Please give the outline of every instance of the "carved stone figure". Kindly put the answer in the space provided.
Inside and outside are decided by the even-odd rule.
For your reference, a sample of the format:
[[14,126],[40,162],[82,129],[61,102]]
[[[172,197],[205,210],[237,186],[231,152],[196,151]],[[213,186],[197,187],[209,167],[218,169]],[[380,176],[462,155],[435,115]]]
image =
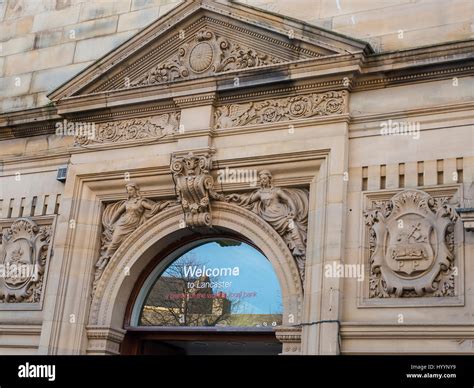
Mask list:
[[130,182],[125,186],[129,197],[125,200],[108,205],[103,213],[102,219],[103,231],[101,251],[100,257],[96,264],[94,286],[100,278],[107,264],[112,256],[122,243],[126,237],[139,227],[144,222],[171,204],[170,201],[155,202],[143,197],[137,184]]
[[447,203],[447,198],[433,198],[427,193],[417,190],[406,190],[395,195],[391,200],[384,203],[375,203],[375,207],[365,213],[366,224],[369,228],[370,274],[370,298],[377,298],[421,296],[454,296],[454,225],[457,219],[457,215],[453,208]]
[[317,116],[324,116],[344,113],[347,105],[347,92],[343,91],[331,91],[333,92],[318,93],[291,97],[239,104],[224,105],[217,108],[214,117],[214,125],[216,129],[222,129],[240,126],[259,124],[266,124],[276,122],[293,120]]
[[43,285],[44,274],[51,235],[51,226],[39,226],[32,220],[26,218],[22,218],[14,221],[10,228],[4,231],[2,238],[2,245],[0,245],[0,262],[1,266],[0,271],[0,303],[36,303],[40,302]]
[[198,32],[192,42],[181,45],[174,56],[164,62],[158,64],[152,68],[135,80],[131,82],[131,86],[141,86],[165,83],[188,78],[193,75],[195,76],[249,68],[282,62],[281,60],[265,54],[260,53],[253,49],[245,47],[218,36],[213,32],[207,29],[203,29]]
[[217,193],[212,189],[213,185],[213,179],[210,172],[212,162],[209,154],[195,156],[192,152],[182,157],[174,155],[171,164],[171,169],[175,183],[178,199],[182,206],[184,212],[186,225],[191,227],[204,226],[211,226],[212,222],[211,215],[210,198],[224,200],[224,196]]
[[308,202],[309,194],[307,190],[299,189],[286,189],[274,187],[272,183],[272,175],[270,171],[266,170],[262,170],[259,174],[260,184],[260,188],[251,193],[239,194],[232,194],[225,197],[227,201],[235,202],[239,205],[255,213],[271,225],[284,240],[292,253],[297,263],[302,280],[304,280],[306,253],[308,211],[309,209]]

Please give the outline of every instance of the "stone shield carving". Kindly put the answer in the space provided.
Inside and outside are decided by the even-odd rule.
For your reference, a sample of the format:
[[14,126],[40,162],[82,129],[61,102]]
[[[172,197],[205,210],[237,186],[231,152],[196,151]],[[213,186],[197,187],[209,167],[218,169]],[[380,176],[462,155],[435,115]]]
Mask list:
[[190,153],[185,156],[178,156],[174,155],[170,166],[175,184],[178,200],[181,204],[184,212],[185,220],[186,225],[192,227],[212,225],[210,198],[217,199],[225,199],[222,195],[218,194],[212,189],[214,181],[210,173],[212,163],[211,156],[208,154],[198,156]]
[[38,226],[33,220],[22,218],[15,221],[3,234],[0,249],[0,262],[1,266],[0,271],[2,276],[0,276],[0,302],[7,303],[36,303],[40,302],[45,268],[51,235],[51,226]]
[[427,193],[416,190],[407,190],[397,194],[389,201],[382,203],[365,213],[366,224],[369,228],[370,274],[370,290],[369,297],[374,298],[380,297],[431,296],[454,296],[454,224],[457,219],[456,211],[447,203],[447,199],[433,198]]

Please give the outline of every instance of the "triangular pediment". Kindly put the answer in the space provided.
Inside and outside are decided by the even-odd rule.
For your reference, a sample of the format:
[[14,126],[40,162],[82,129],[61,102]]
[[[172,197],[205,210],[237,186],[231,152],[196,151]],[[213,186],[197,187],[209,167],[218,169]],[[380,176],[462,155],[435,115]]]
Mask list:
[[181,4],[162,18],[158,20],[50,94],[50,98],[55,101],[71,97],[183,82],[264,67],[272,68],[279,65],[371,51],[368,44],[285,17],[233,2],[221,0],[222,1],[195,1]]

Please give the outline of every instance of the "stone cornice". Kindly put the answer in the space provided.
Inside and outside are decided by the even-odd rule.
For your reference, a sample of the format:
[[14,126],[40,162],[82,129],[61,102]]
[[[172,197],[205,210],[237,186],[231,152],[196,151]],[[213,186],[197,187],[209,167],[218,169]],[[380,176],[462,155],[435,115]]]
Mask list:
[[[53,106],[28,110],[5,113],[0,116],[0,140],[43,135],[54,133],[54,124],[65,117],[97,122],[146,116],[157,110],[164,113],[179,110],[179,105],[211,103],[216,95],[214,104],[218,106],[226,103],[252,101],[292,94],[308,93],[315,91],[337,90],[346,89],[353,91],[375,89],[392,85],[406,85],[434,80],[466,76],[474,74],[474,60],[468,58],[467,50],[474,45],[474,41],[464,41],[392,53],[382,54],[371,57],[369,62],[375,63],[378,57],[381,61],[393,61],[397,58],[407,57],[404,67],[412,67],[409,72],[405,69],[390,70],[372,76],[367,72],[357,75],[354,70],[341,73],[341,69],[337,69],[339,76],[331,72],[331,67],[328,67],[329,74],[313,74],[305,80],[301,80],[292,86],[287,86],[288,77],[284,76],[279,79],[270,79],[266,85],[245,84],[245,78],[242,79],[242,87],[236,88],[230,86],[234,78],[234,74],[222,74],[223,80],[218,83],[216,78],[179,83],[172,86],[162,86],[114,92],[106,97],[102,94],[64,99],[57,107]],[[445,106],[439,107],[421,108],[407,114],[418,114],[444,112]],[[443,52],[454,52],[461,51],[456,60],[443,61]],[[291,66],[304,68],[307,76],[311,63],[306,60]],[[355,123],[367,120],[377,120],[377,116],[353,118]],[[451,107],[455,110],[465,110],[469,103],[461,103]],[[342,75],[346,76],[350,84],[346,87],[341,83]],[[256,75],[268,72],[268,69],[253,69]],[[429,50],[434,50],[439,57],[429,59]],[[398,112],[385,112],[384,117],[398,114]],[[370,69],[375,72],[381,67],[370,65]],[[425,58],[421,61],[416,61],[417,57]],[[344,56],[338,56],[337,60],[342,60]],[[160,99],[158,105],[156,100],[158,95]],[[296,71],[291,67],[291,74]],[[414,67],[409,63],[417,63]]]
[[372,122],[378,122],[382,120],[387,120],[393,118],[416,116],[429,115],[465,111],[470,111],[474,110],[474,101],[467,102],[441,105],[434,107],[430,107],[416,108],[408,110],[386,112],[382,113],[358,115],[352,115],[351,120],[351,124],[358,124]]
[[[247,69],[243,72],[239,70],[230,70],[209,77],[199,78],[183,81],[179,81],[167,84],[158,84],[140,87],[134,87],[113,91],[84,94],[77,96],[66,97],[57,102],[58,112],[62,115],[86,110],[101,109],[129,104],[134,104],[148,102],[167,101],[178,98],[187,98],[191,95],[197,95],[209,93],[220,93],[231,92],[236,93],[240,90],[259,87],[271,84],[277,85],[283,82],[292,81],[310,82],[316,78],[321,84],[339,78],[341,86],[345,77],[351,77],[356,73],[361,71],[360,67],[363,59],[360,54],[337,54],[319,59],[316,63],[313,59],[305,59],[287,63],[271,64]],[[238,86],[234,85],[237,76],[239,82]]]
[[213,104],[216,100],[216,93],[207,93],[195,96],[183,97],[178,97],[174,99],[174,101],[177,107],[181,108],[196,107],[194,106],[208,105]]
[[40,324],[22,325],[4,324],[0,326],[0,335],[20,335],[25,336],[29,335],[38,336],[42,333],[41,332],[42,325]]
[[51,133],[54,128],[53,122],[56,120],[61,119],[57,113],[57,109],[53,106],[50,107],[40,108],[12,112],[0,114],[0,141],[20,137],[25,137],[41,135]]
[[422,339],[457,339],[461,338],[466,339],[474,339],[474,329],[473,325],[469,323],[461,324],[445,324],[441,323],[437,324],[432,324],[424,322],[421,324],[385,324],[365,322],[341,322],[341,335],[343,339]]
[[[58,105],[59,113],[63,114],[69,112],[88,109],[95,109],[149,101],[164,100],[175,97],[187,98],[191,89],[195,93],[217,93],[218,100],[224,92],[223,99],[230,99],[233,94],[236,100],[243,95],[249,95],[249,88],[256,89],[269,85],[279,85],[288,81],[303,83],[311,83],[319,88],[336,87],[346,77],[351,80],[350,88],[355,91],[373,89],[394,85],[399,85],[466,75],[474,74],[474,61],[469,53],[473,45],[473,40],[409,50],[389,54],[379,54],[364,59],[360,54],[346,55],[336,54],[317,59],[306,59],[288,63],[274,64],[248,69],[244,72],[234,70],[224,72],[215,76],[168,84],[125,89],[107,93],[106,98],[104,92],[65,98]],[[239,86],[235,87],[235,77],[239,77]],[[435,50],[436,55],[430,54],[430,50]],[[458,54],[452,54],[458,50]]]

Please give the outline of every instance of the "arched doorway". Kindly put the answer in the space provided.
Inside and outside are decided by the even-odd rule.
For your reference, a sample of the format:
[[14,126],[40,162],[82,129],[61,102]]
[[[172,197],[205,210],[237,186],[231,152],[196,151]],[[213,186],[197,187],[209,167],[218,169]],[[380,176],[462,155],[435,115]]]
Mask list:
[[282,346],[275,336],[275,328],[282,325],[283,309],[281,291],[278,279],[268,259],[257,249],[244,241],[233,238],[202,238],[176,250],[159,262],[148,275],[138,291],[134,293],[130,316],[126,318],[125,325],[127,332],[122,348],[122,354],[145,354],[190,355],[215,354],[264,355],[281,353]]
[[[145,281],[153,278],[152,273],[157,267],[155,276],[165,269],[168,264],[193,247],[200,245],[209,239],[228,239],[242,242],[259,252],[270,263],[281,289],[282,313],[282,324],[276,327],[278,337],[281,341],[291,343],[289,352],[299,347],[299,329],[291,327],[293,322],[301,322],[303,291],[296,264],[285,242],[271,227],[252,212],[227,203],[215,203],[213,207],[213,228],[182,228],[182,211],[180,207],[174,207],[160,213],[143,224],[126,239],[112,257],[97,285],[90,308],[87,330],[88,346],[87,354],[119,354],[123,351],[132,352],[126,349],[128,337],[132,337],[135,329],[132,318],[138,316],[133,314],[140,291],[147,288]],[[269,336],[274,343],[275,334],[273,328],[267,328],[268,333],[262,328],[257,331],[253,328],[240,327],[239,335],[247,334],[251,338]],[[138,329],[155,339],[167,330],[144,327]],[[216,335],[232,335],[235,330],[223,328],[215,328]],[[199,340],[203,329],[199,327],[193,327],[193,333]],[[186,335],[186,330],[182,329],[179,335]],[[175,326],[167,331],[177,331]],[[289,331],[297,330],[298,334]],[[280,336],[279,332],[286,333]]]

